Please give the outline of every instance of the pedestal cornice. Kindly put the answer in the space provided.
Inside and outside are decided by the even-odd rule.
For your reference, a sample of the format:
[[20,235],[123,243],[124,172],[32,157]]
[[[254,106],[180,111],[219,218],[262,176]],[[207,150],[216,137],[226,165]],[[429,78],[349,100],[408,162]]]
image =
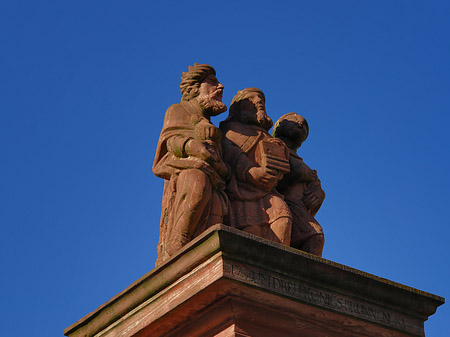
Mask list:
[[[263,326],[265,332],[275,328],[279,336],[288,336],[293,332],[308,331],[309,336],[339,335],[356,336],[424,336],[423,324],[445,300],[437,296],[269,241],[224,225],[215,225],[191,242],[164,264],[148,273],[103,305],[66,329],[63,334],[70,337],[91,336],[176,336],[181,331],[190,331],[189,336],[220,336],[215,332],[240,327],[255,332],[250,336],[256,336]],[[200,319],[203,323],[202,331],[195,322]],[[249,316],[249,311],[258,314]],[[274,319],[266,318],[269,313]]]

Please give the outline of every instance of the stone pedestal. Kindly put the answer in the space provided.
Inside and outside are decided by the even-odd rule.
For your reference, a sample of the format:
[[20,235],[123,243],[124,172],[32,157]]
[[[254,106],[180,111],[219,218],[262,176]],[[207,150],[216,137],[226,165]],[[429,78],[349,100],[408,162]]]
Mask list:
[[268,241],[223,225],[218,225],[209,229],[185,247],[176,255],[158,268],[154,269],[97,309],[66,329],[63,334],[70,337],[93,336],[99,337],[126,336],[142,337],[171,336],[253,336],[274,336],[279,337],[305,336],[309,337],[322,336],[424,336],[424,323],[445,300],[441,297],[427,293],[287,247]]

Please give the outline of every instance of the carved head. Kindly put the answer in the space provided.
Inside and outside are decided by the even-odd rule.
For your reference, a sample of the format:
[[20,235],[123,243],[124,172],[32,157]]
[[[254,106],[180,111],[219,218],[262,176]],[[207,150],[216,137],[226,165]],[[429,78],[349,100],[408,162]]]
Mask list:
[[284,115],[276,122],[273,131],[273,136],[281,139],[285,141],[287,145],[296,149],[300,147],[303,142],[307,139],[309,132],[309,127],[307,122],[305,118],[296,113],[292,112]]
[[237,92],[232,101],[227,119],[223,122],[232,121],[237,121],[246,124],[254,124],[262,127],[267,130],[268,130],[272,127],[273,123],[269,116],[266,114],[265,105],[265,95],[259,88],[246,88]]
[[195,63],[194,66],[189,66],[188,72],[183,72],[181,79],[182,79],[180,86],[182,97],[182,101],[189,101],[193,99],[197,99],[203,109],[208,112],[208,115],[216,115],[223,112],[227,109],[226,105],[222,102],[223,86],[216,78],[216,71],[212,66],[205,64],[201,64]]

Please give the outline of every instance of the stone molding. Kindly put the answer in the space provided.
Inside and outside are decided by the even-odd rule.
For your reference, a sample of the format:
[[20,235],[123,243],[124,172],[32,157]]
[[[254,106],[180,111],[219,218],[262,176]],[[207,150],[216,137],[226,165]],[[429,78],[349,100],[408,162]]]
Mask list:
[[[311,336],[323,336],[329,333],[359,336],[424,336],[424,323],[445,300],[441,297],[375,276],[223,225],[216,225],[207,230],[159,267],[151,271],[94,311],[67,328],[63,333],[69,337],[92,336],[177,336],[191,328],[189,336],[225,336],[225,331],[235,331],[235,335],[245,335],[241,327],[251,336],[258,336],[257,332],[249,333],[265,327],[266,331],[278,331],[282,335],[283,326],[290,325],[296,331],[308,331]],[[192,323],[201,318],[209,330],[201,331]],[[268,313],[278,318],[271,322],[264,318]],[[248,316],[250,312],[262,312],[256,316]],[[212,312],[221,312],[217,317]]]

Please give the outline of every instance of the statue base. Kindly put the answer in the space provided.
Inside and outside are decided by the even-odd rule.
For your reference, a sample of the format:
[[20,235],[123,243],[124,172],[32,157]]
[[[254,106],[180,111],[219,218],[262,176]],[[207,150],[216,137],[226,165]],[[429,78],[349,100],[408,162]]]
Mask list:
[[444,298],[424,292],[288,247],[243,232],[224,225],[216,225],[188,244],[174,256],[159,267],[151,271],[97,309],[66,329],[63,334],[71,337],[92,336],[101,337],[120,336],[151,337],[162,336],[276,336],[280,337],[303,336],[424,336],[424,323],[444,302]]

